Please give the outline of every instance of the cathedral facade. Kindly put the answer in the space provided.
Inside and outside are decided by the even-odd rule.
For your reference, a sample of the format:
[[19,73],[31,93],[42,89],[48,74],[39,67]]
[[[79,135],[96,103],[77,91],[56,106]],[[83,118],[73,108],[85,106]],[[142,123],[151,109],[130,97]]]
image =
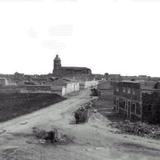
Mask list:
[[84,67],[65,67],[61,65],[61,60],[59,56],[57,54],[54,60],[54,64],[53,75],[58,76],[66,76],[70,75],[68,76],[84,75],[91,75],[92,73],[91,69]]

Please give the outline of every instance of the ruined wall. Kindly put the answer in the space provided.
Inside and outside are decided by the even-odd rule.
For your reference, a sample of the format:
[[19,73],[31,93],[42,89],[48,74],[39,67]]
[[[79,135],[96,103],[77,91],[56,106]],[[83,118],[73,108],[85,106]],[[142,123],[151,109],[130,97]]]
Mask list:
[[99,98],[105,100],[112,100],[112,102],[114,97],[113,94],[113,88],[110,82],[111,81],[103,81],[99,82],[99,83],[97,87],[98,93]]
[[143,121],[151,122],[152,123],[156,123],[160,124],[160,91],[156,91],[156,90],[153,92],[146,92],[142,94],[142,105],[143,109],[142,116]]
[[117,112],[122,114],[128,118],[134,120],[142,119],[142,110],[141,93],[141,87],[139,83],[133,82],[129,82],[125,81],[127,82],[118,82],[114,84],[114,98],[115,96],[114,103],[114,107]]

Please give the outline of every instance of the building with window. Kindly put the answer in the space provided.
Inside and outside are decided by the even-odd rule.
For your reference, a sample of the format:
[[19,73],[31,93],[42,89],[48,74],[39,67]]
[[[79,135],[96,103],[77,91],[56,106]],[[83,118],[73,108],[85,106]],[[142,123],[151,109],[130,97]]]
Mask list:
[[136,81],[123,81],[119,82],[115,82],[113,85],[114,101],[114,109],[116,112],[121,114],[125,116],[126,118],[134,120],[151,121],[156,118],[157,115],[159,117],[160,114],[156,114],[159,113],[160,113],[160,107],[156,107],[156,106],[160,106],[160,90],[158,89],[151,89],[143,88],[143,86],[140,82]]

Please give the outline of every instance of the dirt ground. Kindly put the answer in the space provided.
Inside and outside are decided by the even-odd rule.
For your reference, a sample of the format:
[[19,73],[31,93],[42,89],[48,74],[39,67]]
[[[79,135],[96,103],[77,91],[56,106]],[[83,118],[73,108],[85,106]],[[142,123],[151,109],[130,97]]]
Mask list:
[[[92,99],[88,90],[83,90],[79,94],[70,97],[66,100],[50,106],[49,107],[21,117],[0,124],[0,160],[66,160],[129,160],[127,159],[133,160],[137,159],[144,160],[159,160],[160,154],[160,141],[134,136],[122,134],[116,134],[116,129],[110,127],[111,120],[105,118],[99,113],[91,113],[91,116],[88,122],[84,124],[78,124],[78,125],[71,123],[73,120],[73,112],[82,105]],[[68,139],[67,143],[54,145],[52,144],[42,144],[36,139],[34,137],[32,133],[32,127],[37,127],[42,128],[48,130],[52,128],[58,128],[62,132],[67,135]]]
[[58,102],[63,101],[65,98],[56,94],[46,93],[0,93],[0,122],[2,122],[13,119],[14,118],[23,115],[31,113],[34,111],[47,107],[52,104],[54,104]]

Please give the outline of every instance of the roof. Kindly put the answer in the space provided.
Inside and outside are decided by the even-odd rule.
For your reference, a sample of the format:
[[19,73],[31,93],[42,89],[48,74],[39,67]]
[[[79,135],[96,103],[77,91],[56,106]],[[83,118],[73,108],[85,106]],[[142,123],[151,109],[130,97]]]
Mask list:
[[129,83],[140,83],[140,81],[135,81],[127,80],[123,80],[120,82]]
[[139,87],[143,90],[153,90],[154,88],[155,82],[153,81],[137,80],[133,81],[128,80],[124,80],[116,83],[126,86],[130,87],[128,86],[141,86]]
[[76,81],[71,80],[66,78],[67,79],[59,78],[61,79],[57,79],[53,81],[52,80],[52,85],[60,86],[64,86],[68,84],[68,83],[72,83]]
[[67,81],[62,79],[58,79],[52,82],[53,85],[56,85],[59,86],[57,85],[64,86],[69,82]]
[[89,68],[85,67],[61,67],[61,69],[70,70],[91,70]]
[[116,82],[115,81],[114,86],[124,87],[128,87],[140,89],[141,85],[139,82],[135,81],[132,81],[126,80],[124,81]]
[[109,76],[121,76],[121,74],[109,74]]

